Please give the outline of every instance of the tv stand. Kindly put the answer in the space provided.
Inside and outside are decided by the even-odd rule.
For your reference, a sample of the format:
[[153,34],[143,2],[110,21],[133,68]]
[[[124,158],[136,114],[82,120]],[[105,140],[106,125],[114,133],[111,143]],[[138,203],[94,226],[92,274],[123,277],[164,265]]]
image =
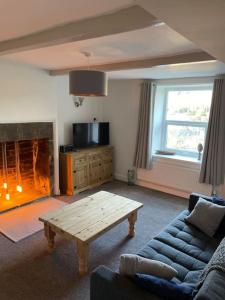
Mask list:
[[84,149],[80,149],[76,151],[64,153],[60,153],[60,190],[61,194],[72,195],[76,194],[85,190],[98,186],[102,184],[113,180],[113,147],[109,146],[100,146],[98,147],[92,147]]

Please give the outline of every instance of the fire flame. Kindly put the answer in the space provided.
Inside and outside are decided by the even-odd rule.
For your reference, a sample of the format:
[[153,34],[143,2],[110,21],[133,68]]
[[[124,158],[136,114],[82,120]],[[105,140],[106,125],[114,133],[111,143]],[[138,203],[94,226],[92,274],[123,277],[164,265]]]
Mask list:
[[23,190],[22,186],[18,185],[17,184],[16,190],[21,193]]

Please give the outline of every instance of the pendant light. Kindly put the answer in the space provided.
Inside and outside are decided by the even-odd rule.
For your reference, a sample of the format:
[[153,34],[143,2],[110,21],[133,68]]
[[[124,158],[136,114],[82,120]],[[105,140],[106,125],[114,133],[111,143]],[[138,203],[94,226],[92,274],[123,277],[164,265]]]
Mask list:
[[19,148],[19,144],[17,140],[15,143],[15,156],[16,172],[16,185],[17,183],[16,188],[17,192],[21,192],[20,193],[23,191],[21,183],[21,180],[20,165]]
[[107,96],[108,90],[108,84],[107,77],[106,73],[102,71],[92,70],[90,68],[89,59],[91,55],[89,52],[82,52],[82,53],[88,60],[88,69],[86,70],[75,70],[70,72],[69,75],[69,91],[71,95],[83,97],[89,96],[87,97],[96,96]]

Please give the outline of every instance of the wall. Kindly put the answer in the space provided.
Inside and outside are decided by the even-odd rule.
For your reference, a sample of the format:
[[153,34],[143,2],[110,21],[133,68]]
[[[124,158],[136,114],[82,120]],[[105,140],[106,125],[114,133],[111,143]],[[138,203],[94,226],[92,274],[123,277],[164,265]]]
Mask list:
[[[137,129],[141,80],[111,80],[109,83],[109,94],[107,98],[90,99],[86,99],[81,107],[75,109],[72,99],[68,92],[68,76],[54,77],[50,77],[46,72],[20,64],[7,61],[0,59],[0,123],[17,122],[48,121],[54,122],[55,148],[55,176],[56,188],[55,192],[58,193],[58,148],[59,144],[72,143],[71,123],[76,122],[87,122],[92,121],[95,116],[99,121],[104,120],[110,122],[111,130],[111,143],[115,148],[115,178],[122,180],[126,180],[127,176],[127,170],[132,167],[135,148]],[[193,191],[210,193],[210,186],[204,185],[198,183],[199,165],[191,165],[183,162],[160,159],[155,159],[153,170],[149,171],[138,170],[138,184],[184,196]],[[171,80],[167,82],[171,84]]]
[[[111,143],[115,148],[115,178],[122,180],[126,180],[127,176],[127,170],[132,167],[134,154],[137,129],[139,100],[140,96],[140,85],[141,81],[137,80],[115,80],[110,81],[109,90],[109,95],[103,105],[103,114],[105,121],[110,121],[111,131]],[[198,163],[188,162],[181,160],[174,160],[167,158],[158,158],[160,157],[154,159],[153,170],[138,170],[138,184],[147,187],[178,195],[186,198],[193,191],[206,194],[210,194],[211,190],[211,186],[203,184],[199,184],[198,181],[200,166]],[[187,83],[206,82],[211,82],[213,78],[201,79],[180,79],[181,84]],[[170,80],[164,80],[156,83],[169,84],[173,84],[174,82]]]
[[1,60],[0,63],[0,101],[1,105],[0,114],[0,119],[1,123],[12,122],[20,122],[39,121],[43,120],[48,121],[56,120],[57,102],[57,96],[55,91],[56,85],[54,79],[45,72],[34,68]]
[[55,172],[55,193],[59,193],[58,182],[58,145],[72,142],[71,123],[76,122],[82,122],[90,121],[95,117],[100,120],[102,117],[102,99],[95,99],[85,100],[82,107],[75,109],[72,99],[68,91],[68,76],[56,77],[49,76],[47,72],[25,65],[2,59],[0,61],[0,122],[5,123],[24,122],[49,121],[54,122],[54,136],[55,144],[54,150]]
[[103,103],[105,100],[105,98],[94,98],[96,97],[85,98],[83,104],[79,107],[75,107],[73,101],[73,97],[69,95],[69,80],[68,76],[60,76],[55,78],[57,83],[58,103],[58,120],[59,140],[59,144],[68,144],[72,143],[72,128],[71,124],[78,122],[92,122],[94,117],[100,122],[103,118]]
[[134,155],[136,138],[138,117],[139,101],[141,84],[141,80],[111,80],[109,83],[109,94],[103,103],[103,112],[104,120],[110,122],[110,135],[111,143],[115,149],[115,178],[122,180],[126,180],[127,176],[127,170],[132,168]]

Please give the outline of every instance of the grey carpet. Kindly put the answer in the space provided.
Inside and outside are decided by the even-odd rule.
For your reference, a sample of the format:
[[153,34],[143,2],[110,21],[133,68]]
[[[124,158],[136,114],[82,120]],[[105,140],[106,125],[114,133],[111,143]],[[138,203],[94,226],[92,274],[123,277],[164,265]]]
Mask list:
[[[80,278],[77,273],[78,265],[75,246],[73,242],[64,239],[58,236],[56,238],[56,248],[52,254],[47,253],[47,246],[43,231],[41,231],[15,244],[2,235],[0,235],[0,300],[26,300],[30,299],[45,300],[61,299],[72,300],[89,300],[89,284],[90,274]],[[60,197],[60,199],[69,203],[75,200],[82,198],[99,190],[106,190],[144,203],[144,207],[139,212],[136,227],[136,236],[132,239],[126,239],[128,228],[127,220],[106,233],[91,244],[89,256],[89,269],[92,270],[102,263],[117,271],[120,253],[135,253],[154,236],[160,232],[179,212],[187,207],[187,200],[159,192],[135,186],[130,187],[123,183],[116,181],[92,190],[84,192],[77,196],[71,197]]]

